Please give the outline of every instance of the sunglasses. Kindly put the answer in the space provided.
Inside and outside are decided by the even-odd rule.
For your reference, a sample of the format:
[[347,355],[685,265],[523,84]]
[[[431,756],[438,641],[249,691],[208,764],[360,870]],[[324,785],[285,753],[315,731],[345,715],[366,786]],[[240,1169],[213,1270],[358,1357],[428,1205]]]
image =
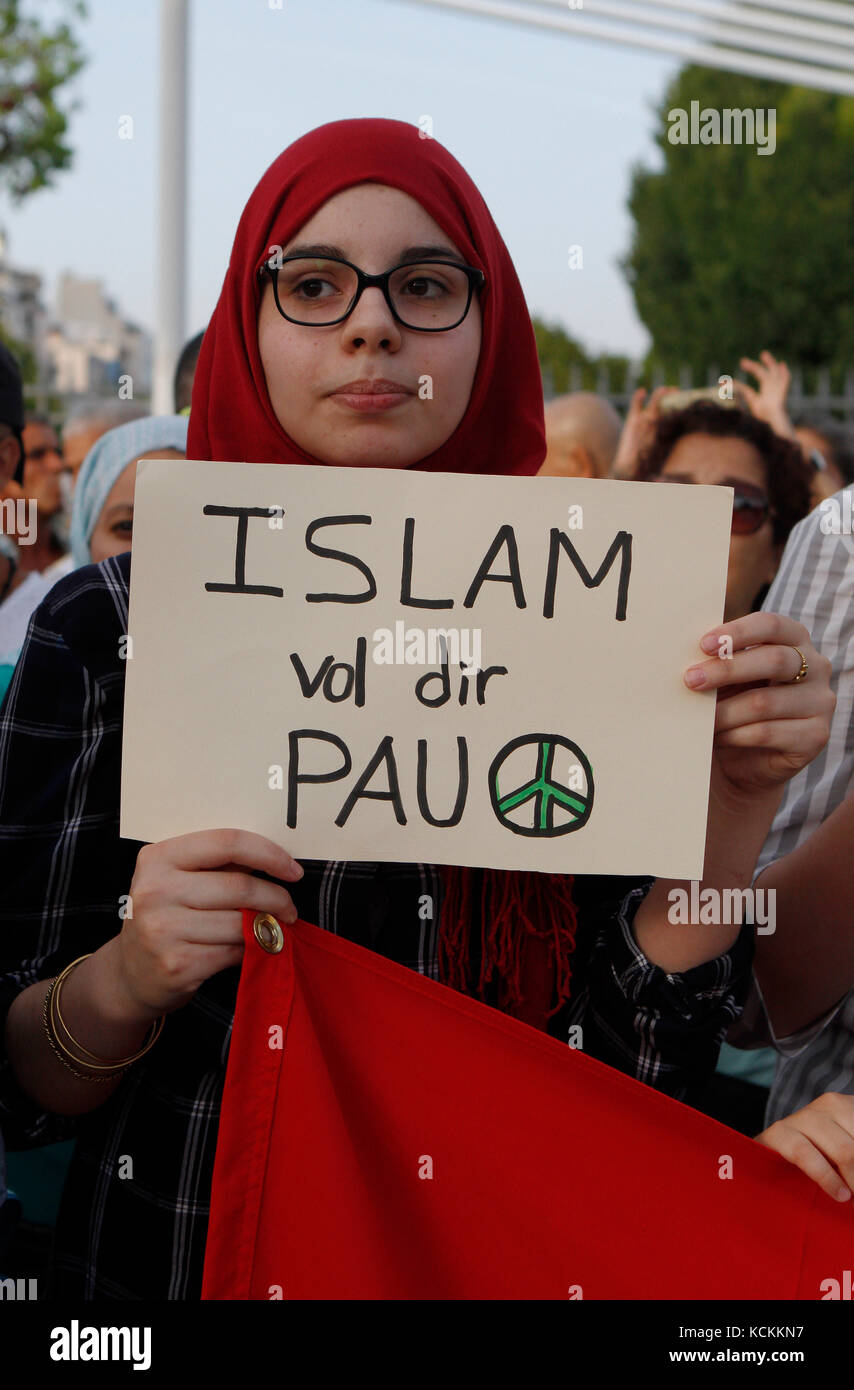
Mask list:
[[[757,533],[767,519],[772,516],[769,500],[759,489],[749,489],[749,485],[730,484],[733,488],[733,509],[731,523],[731,535],[751,535]],[[691,479],[659,474],[649,478],[648,481],[668,483],[692,483]]]

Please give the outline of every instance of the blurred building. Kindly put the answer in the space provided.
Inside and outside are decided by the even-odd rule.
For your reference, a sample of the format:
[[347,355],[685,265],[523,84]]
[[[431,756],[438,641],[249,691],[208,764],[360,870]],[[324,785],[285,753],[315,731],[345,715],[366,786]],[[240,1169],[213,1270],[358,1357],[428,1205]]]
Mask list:
[[[115,302],[106,294],[101,281],[65,271],[58,278],[55,308],[49,312],[43,301],[43,278],[39,273],[19,268],[10,263],[7,234],[0,226],[0,322],[6,335],[33,354],[38,382],[27,386],[28,399],[40,406],[49,395],[67,397],[69,406],[80,407],[104,398],[141,400],[145,404],[151,392],[152,342],[149,333],[123,317]],[[121,378],[131,377],[132,394]]]
[[32,352],[40,369],[46,365],[45,348],[44,344],[48,315],[41,298],[42,278],[38,273],[17,268],[10,264],[8,256],[8,243],[5,230],[0,227],[0,322],[9,337],[27,346]]
[[112,299],[107,296],[100,280],[81,277],[66,271],[59,275],[56,295],[55,324],[46,332],[45,347],[52,366],[53,389],[60,394],[78,397],[101,396],[119,396],[120,377],[132,377],[133,399],[148,398],[151,387],[152,347],[150,335],[123,317]]

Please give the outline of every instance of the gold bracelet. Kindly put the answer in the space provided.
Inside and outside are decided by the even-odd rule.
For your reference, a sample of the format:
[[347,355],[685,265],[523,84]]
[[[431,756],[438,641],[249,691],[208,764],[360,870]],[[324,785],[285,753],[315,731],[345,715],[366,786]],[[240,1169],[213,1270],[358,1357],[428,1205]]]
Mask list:
[[93,1075],[85,1073],[69,1062],[60,1049],[59,1040],[55,1041],[49,1018],[49,1003],[56,984],[56,977],[51,981],[45,996],[43,1008],[43,1018],[45,1030],[50,1047],[60,1062],[79,1079],[95,1083],[108,1081],[118,1073],[113,1072],[109,1075]]
[[[75,966],[88,957],[84,956],[79,958],[64,969],[56,979],[50,1006],[50,1014],[57,1040],[68,1056],[74,1056],[64,1045],[55,1026],[54,1013],[65,1033],[79,1051],[96,1063],[103,1063],[103,1059],[85,1049],[71,1034],[61,1014],[59,1003],[61,984]],[[75,1060],[85,1065],[82,1058],[76,1056]]]
[[[51,1004],[51,1008],[68,1038],[85,1057],[92,1059],[91,1064],[80,1057],[74,1059],[83,1065],[90,1066],[92,1070],[103,1071],[124,1068],[138,1059],[153,1045],[162,1030],[165,1015],[152,1023],[150,1036],[144,1046],[136,1053],[131,1056],[112,1062],[88,1051],[71,1033],[61,1014],[59,999],[61,983],[74,967],[88,956],[83,956],[66,967],[57,979],[57,988]],[[62,1044],[57,1032],[57,1040]]]
[[[82,1047],[70,1032],[59,1011],[59,994],[62,981],[71,969],[88,957],[84,956],[69,964],[57,979],[55,996],[51,1001],[51,1019],[56,1040],[66,1053],[76,1062],[92,1071],[114,1074],[118,1074],[144,1055],[158,1038],[165,1021],[165,1014],[152,1024],[151,1033],[143,1047],[135,1053],[125,1058],[110,1060],[99,1058]],[[75,1056],[64,1046],[56,1028],[56,1023],[53,1016],[54,1010],[69,1039],[78,1049],[94,1059],[91,1063]]]
[[[97,1057],[76,1040],[62,1017],[59,1005],[59,998],[62,982],[74,967],[88,956],[82,956],[69,964],[52,983],[45,997],[44,1014],[46,1031],[53,1050],[74,1074],[89,1080],[106,1080],[119,1075],[149,1050],[162,1032],[165,1021],[165,1015],[154,1021],[149,1035],[143,1047],[130,1056],[112,1061]],[[71,1043],[86,1056],[80,1057],[71,1052],[62,1041],[57,1028],[57,1020]],[[70,1065],[57,1051],[57,1047],[73,1062],[103,1075],[93,1077]],[[84,1059],[91,1058],[91,1062]]]
[[[84,1066],[91,1072],[104,1073],[104,1079],[119,1075],[128,1068],[129,1064],[123,1059],[119,1059],[114,1063],[91,1063],[81,1058],[69,1049],[63,1041],[57,1026],[56,1009],[60,976],[58,978],[49,1000],[49,1016],[52,1035],[55,1041],[64,1054],[79,1066]],[[76,1040],[69,1034],[70,1040],[77,1046]]]

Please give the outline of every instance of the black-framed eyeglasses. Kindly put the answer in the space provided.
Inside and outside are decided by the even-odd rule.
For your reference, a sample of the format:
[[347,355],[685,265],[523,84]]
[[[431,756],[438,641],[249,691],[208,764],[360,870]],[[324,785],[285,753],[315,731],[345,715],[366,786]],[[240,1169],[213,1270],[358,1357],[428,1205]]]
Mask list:
[[301,256],[285,256],[262,264],[258,271],[258,279],[271,278],[277,310],[288,321],[303,326],[326,326],[341,323],[350,316],[366,287],[380,287],[394,319],[405,327],[423,332],[445,332],[460,325],[468,313],[474,292],[485,283],[485,274],[481,270],[461,263],[438,259],[426,259],[400,265],[382,274],[370,275],[346,260]]

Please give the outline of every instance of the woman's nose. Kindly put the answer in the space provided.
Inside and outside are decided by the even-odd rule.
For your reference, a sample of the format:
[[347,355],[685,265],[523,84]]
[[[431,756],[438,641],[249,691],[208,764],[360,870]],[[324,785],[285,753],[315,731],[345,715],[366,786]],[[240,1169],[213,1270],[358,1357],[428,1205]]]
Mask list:
[[395,320],[380,288],[372,285],[363,291],[352,313],[343,325],[347,339],[351,342],[357,340],[379,345],[399,346],[401,341],[400,327]]

